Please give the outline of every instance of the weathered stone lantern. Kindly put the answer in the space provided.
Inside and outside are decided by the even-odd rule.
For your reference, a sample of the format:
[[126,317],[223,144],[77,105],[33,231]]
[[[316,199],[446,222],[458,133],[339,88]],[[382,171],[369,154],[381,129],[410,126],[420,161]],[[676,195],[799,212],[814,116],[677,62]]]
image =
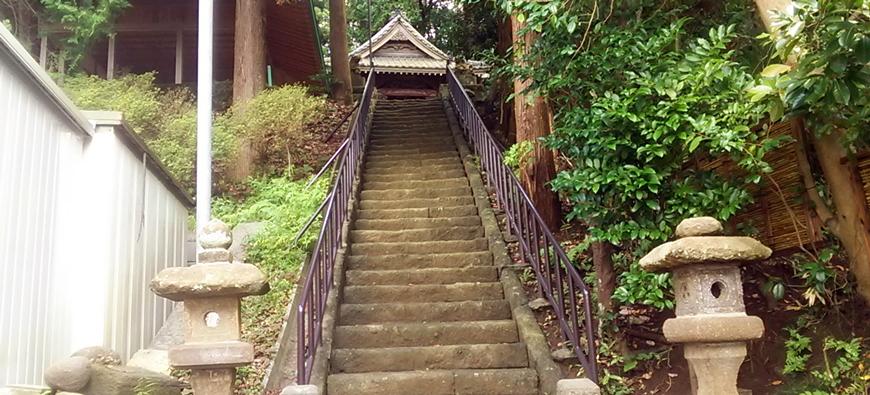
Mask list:
[[746,340],[757,339],[763,335],[764,327],[760,317],[746,316],[739,265],[768,258],[771,254],[771,250],[756,240],[748,237],[721,236],[722,224],[709,216],[684,220],[676,229],[677,240],[666,243],[654,249],[640,261],[640,265],[647,271],[672,271],[676,303],[676,318],[666,320],[662,329],[669,342],[684,344],[684,356],[688,360],[693,394],[714,395],[739,394],[736,385],[739,368],[746,355]]
[[183,301],[186,320],[185,343],[169,350],[170,362],[174,368],[191,370],[191,384],[195,394],[216,395],[232,394],[236,368],[253,362],[253,345],[241,341],[240,299],[245,296],[265,294],[269,288],[265,275],[254,265],[233,262],[228,249],[232,241],[230,230],[224,223],[214,220],[204,226],[199,237],[203,250],[198,254],[198,264],[189,267],[169,268],[162,271],[151,281],[151,289],[158,295],[176,301]]

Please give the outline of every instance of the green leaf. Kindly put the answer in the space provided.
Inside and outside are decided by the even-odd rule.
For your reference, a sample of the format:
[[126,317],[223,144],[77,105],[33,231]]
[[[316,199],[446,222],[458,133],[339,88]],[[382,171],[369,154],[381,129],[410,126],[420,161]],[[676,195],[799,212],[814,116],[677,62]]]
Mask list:
[[567,29],[568,33],[572,33],[576,30],[577,24],[576,19],[573,19],[567,23]]
[[773,88],[769,86],[765,85],[757,85],[752,87],[747,90],[750,95],[750,102],[757,102],[759,101],[769,94],[773,92]]
[[791,70],[791,66],[783,64],[771,64],[763,69],[760,76],[770,78],[778,76]]

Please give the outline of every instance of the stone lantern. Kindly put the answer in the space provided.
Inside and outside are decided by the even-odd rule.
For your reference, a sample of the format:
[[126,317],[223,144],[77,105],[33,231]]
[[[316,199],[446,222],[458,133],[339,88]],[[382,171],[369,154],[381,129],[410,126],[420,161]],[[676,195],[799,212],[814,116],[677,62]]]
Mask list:
[[662,331],[669,342],[684,344],[684,354],[689,366],[693,394],[706,395],[739,394],[736,385],[739,368],[746,355],[746,341],[759,338],[763,335],[764,327],[760,318],[746,315],[743,299],[743,291],[739,265],[768,258],[772,251],[753,238],[722,236],[722,224],[709,216],[684,220],[676,229],[677,240],[666,243],[654,249],[640,260],[640,265],[647,271],[672,271],[676,305],[676,318],[666,320]]
[[174,301],[184,302],[184,311],[186,315],[185,343],[169,350],[170,362],[174,368],[191,370],[191,384],[195,394],[222,395],[232,395],[236,368],[253,362],[253,345],[241,341],[240,301],[243,296],[265,294],[269,289],[265,275],[254,265],[232,262],[232,257],[228,250],[233,240],[230,231],[224,223],[214,220],[204,226],[199,235],[202,250],[198,255],[198,264],[188,267],[169,268],[160,272],[151,282],[151,288],[156,294]]

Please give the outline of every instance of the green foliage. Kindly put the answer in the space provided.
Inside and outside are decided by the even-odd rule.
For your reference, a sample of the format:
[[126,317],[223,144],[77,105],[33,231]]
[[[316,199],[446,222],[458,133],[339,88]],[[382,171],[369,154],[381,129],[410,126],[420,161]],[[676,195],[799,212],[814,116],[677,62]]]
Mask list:
[[785,343],[786,354],[785,363],[783,370],[783,374],[793,374],[806,372],[807,364],[811,356],[812,347],[811,346],[811,338],[801,335],[799,328],[786,328],[789,336]]
[[510,168],[519,179],[520,176],[520,170],[533,160],[533,155],[534,144],[530,141],[521,141],[511,146],[508,150],[503,153],[503,163]]
[[[162,89],[156,86],[154,73],[124,75],[109,81],[93,76],[69,76],[64,79],[63,87],[76,105],[85,110],[107,110],[123,112],[126,121],[142,138],[183,186],[192,189],[194,179],[196,144],[196,109],[193,94],[185,88]],[[239,138],[249,139],[263,158],[289,158],[298,166],[312,165],[318,158],[311,146],[316,140],[306,125],[322,116],[325,103],[323,98],[309,95],[307,88],[299,86],[285,86],[264,91],[248,102],[244,109],[233,107],[215,117],[213,128],[213,156],[215,171],[218,179],[235,158]]]
[[761,74],[760,82],[750,90],[752,100],[766,103],[771,117],[776,120],[784,116],[803,115],[814,131],[821,136],[836,128],[844,131],[851,148],[870,144],[870,52],[870,2],[863,0],[795,0],[793,12],[778,14],[772,34],[765,35],[778,59],[793,66],[777,63],[767,66]]
[[674,306],[673,296],[671,291],[671,277],[669,273],[652,273],[644,270],[637,264],[632,264],[628,271],[624,271],[618,275],[618,286],[615,290],[612,298],[617,301],[624,303],[631,304],[639,303],[651,306],[661,310],[666,309],[672,309]]
[[288,157],[295,161],[296,165],[309,165],[316,159],[309,145],[318,140],[309,128],[304,127],[322,115],[325,104],[325,98],[310,96],[308,88],[298,85],[287,85],[264,91],[241,106],[235,105],[215,121],[216,128],[227,128],[234,137],[255,142],[255,147],[260,156],[264,158],[275,157]]
[[[729,0],[711,8],[696,1],[669,3],[638,1],[611,6],[601,2],[557,0],[546,2],[498,0],[500,8],[525,24],[520,33],[537,32],[534,45],[523,49],[522,60],[496,70],[495,75],[531,79],[528,95],[545,95],[554,112],[553,132],[544,141],[563,155],[568,165],[550,184],[571,206],[566,219],[584,222],[588,232],[580,250],[597,241],[606,241],[636,261],[652,246],[668,239],[681,219],[704,214],[728,221],[752,200],[747,188],[772,169],[764,162],[764,155],[779,143],[769,137],[765,128],[755,129],[764,114],[764,106],[745,100],[745,92],[754,83],[747,60],[754,49],[743,34],[756,28],[744,22],[751,19],[752,4]],[[671,306],[668,278],[647,274],[633,264],[624,264],[616,270],[619,274],[615,299],[624,303],[648,303],[662,309]],[[726,174],[703,170],[698,161],[733,161],[740,170]]]
[[[580,63],[590,63],[581,67],[604,72],[591,77],[603,81],[599,87],[590,86],[588,105],[579,107],[565,107],[556,119],[556,129],[548,142],[571,159],[575,167],[558,174],[552,185],[573,203],[569,219],[581,219],[590,222],[590,240],[606,240],[616,245],[636,239],[667,240],[678,221],[704,213],[726,221],[751,200],[744,185],[760,180],[761,174],[770,169],[763,161],[763,155],[776,145],[749,128],[760,119],[760,109],[740,98],[752,79],[743,67],[733,61],[734,51],[727,48],[734,35],[733,28],[721,26],[711,30],[706,38],[698,38],[684,51],[673,50],[684,20],[662,28],[614,29],[601,39],[601,49],[595,44]],[[700,156],[708,158],[727,157],[740,164],[748,176],[725,178],[714,173],[692,170],[692,159]],[[612,69],[623,69],[623,79],[613,87]],[[649,60],[636,65],[638,59]]]
[[841,340],[827,335],[821,342],[822,349],[820,353],[813,353],[813,340],[803,333],[813,327],[807,320],[807,316],[802,316],[795,326],[786,328],[789,336],[785,343],[786,356],[782,374],[789,375],[793,383],[783,392],[804,395],[828,394],[863,395],[870,387],[870,376],[865,365],[870,354],[864,354],[863,339],[858,337],[846,340]]
[[107,36],[111,31],[111,25],[115,18],[121,11],[129,6],[128,0],[40,0],[45,10],[45,14],[50,21],[57,22],[63,25],[70,33],[64,37],[65,44],[64,49],[72,64],[76,64],[85,54],[89,46],[97,39]]
[[[326,194],[328,186],[327,180],[323,180],[305,189],[306,180],[293,181],[292,173],[281,177],[252,179],[250,183],[250,194],[243,202],[224,197],[216,199],[213,204],[214,217],[221,219],[232,227],[241,222],[264,222],[264,229],[248,241],[247,255],[249,263],[255,264],[267,275],[271,288],[270,292],[262,296],[244,299],[242,305],[243,332],[246,340],[252,342],[259,352],[266,353],[274,345],[282,324],[282,317],[293,293],[299,272],[311,244],[317,237],[318,222],[314,223],[298,244],[293,244],[294,237],[318,207]],[[248,372],[242,378],[245,387],[250,389],[249,393],[257,393],[263,379],[253,372]]]

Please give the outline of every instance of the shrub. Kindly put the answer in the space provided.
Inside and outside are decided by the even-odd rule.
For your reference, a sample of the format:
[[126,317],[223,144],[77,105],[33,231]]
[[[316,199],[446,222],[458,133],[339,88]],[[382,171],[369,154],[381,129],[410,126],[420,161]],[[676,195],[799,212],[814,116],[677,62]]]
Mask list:
[[242,106],[234,106],[217,121],[231,130],[234,136],[251,142],[256,154],[254,160],[261,169],[273,167],[268,165],[276,160],[278,165],[304,166],[313,164],[319,151],[311,148],[319,143],[319,139],[307,125],[323,116],[325,105],[325,98],[310,96],[307,88],[294,84],[264,91]]

